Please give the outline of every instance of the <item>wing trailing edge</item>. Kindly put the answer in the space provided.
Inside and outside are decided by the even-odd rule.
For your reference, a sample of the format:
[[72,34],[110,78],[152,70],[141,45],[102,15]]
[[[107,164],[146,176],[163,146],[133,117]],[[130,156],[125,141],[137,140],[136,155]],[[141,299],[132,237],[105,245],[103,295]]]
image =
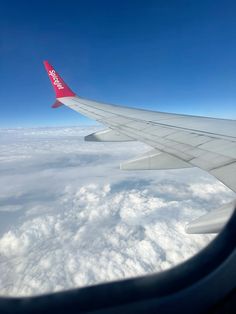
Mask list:
[[178,158],[167,153],[163,153],[155,149],[154,149],[139,157],[135,159],[128,161],[125,162],[120,165],[121,170],[161,170],[174,169],[187,168],[192,167],[191,165],[184,161]]
[[84,137],[85,141],[102,142],[121,142],[130,141],[134,141],[134,140],[126,135],[122,135],[122,134],[114,130],[110,129],[106,129],[106,130],[99,131],[91,134],[87,136]]
[[221,231],[221,230],[229,219],[236,208],[236,201],[234,201],[224,205],[218,209],[212,211],[207,214],[202,216],[188,224],[185,228],[186,232],[192,234],[213,233],[217,233]]

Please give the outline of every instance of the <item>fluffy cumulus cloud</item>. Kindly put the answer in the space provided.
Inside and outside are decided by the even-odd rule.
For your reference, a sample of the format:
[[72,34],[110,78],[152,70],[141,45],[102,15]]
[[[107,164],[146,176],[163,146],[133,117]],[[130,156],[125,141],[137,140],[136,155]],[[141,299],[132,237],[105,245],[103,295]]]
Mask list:
[[185,260],[196,253],[214,237],[207,235],[187,235],[184,230],[186,223],[231,200],[234,196],[225,186],[201,170],[193,169],[162,171],[141,171],[127,172],[119,170],[119,163],[146,151],[148,147],[140,143],[92,143],[83,141],[83,136],[93,132],[96,128],[75,128],[11,129],[0,130],[0,274],[0,295],[31,295],[83,286],[165,270]]

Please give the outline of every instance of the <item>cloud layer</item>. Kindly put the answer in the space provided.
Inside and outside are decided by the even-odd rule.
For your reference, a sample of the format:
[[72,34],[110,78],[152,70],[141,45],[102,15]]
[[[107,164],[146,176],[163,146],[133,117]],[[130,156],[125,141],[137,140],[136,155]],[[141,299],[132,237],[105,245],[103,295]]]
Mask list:
[[150,273],[164,270],[185,260],[205,246],[213,237],[208,235],[187,235],[184,230],[186,223],[232,199],[234,194],[212,177],[197,169],[162,171],[143,171],[125,172],[119,170],[119,163],[144,152],[150,148],[140,143],[92,143],[83,141],[83,136],[95,131],[95,128],[75,128],[11,129],[0,130],[0,273],[0,295],[30,295],[61,290]]

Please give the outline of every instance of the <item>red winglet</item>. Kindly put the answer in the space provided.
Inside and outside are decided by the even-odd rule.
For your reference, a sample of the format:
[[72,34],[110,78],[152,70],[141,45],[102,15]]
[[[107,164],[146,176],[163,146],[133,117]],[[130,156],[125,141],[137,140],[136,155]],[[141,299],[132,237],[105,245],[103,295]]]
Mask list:
[[55,70],[48,62],[49,61],[44,61],[44,65],[47,72],[50,80],[54,89],[56,96],[56,98],[65,97],[71,97],[75,96],[75,94],[66,84],[60,76]]
[[63,103],[62,103],[57,100],[56,101],[52,106],[52,108],[57,108],[63,105]]

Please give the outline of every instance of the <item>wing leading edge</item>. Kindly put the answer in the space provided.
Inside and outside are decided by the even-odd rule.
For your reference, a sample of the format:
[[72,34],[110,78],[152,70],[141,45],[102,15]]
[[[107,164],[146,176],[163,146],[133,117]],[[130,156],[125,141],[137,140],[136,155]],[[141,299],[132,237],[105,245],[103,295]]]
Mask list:
[[[55,108],[63,104],[72,109],[84,115],[101,123],[107,127],[107,130],[87,136],[85,140],[94,141],[124,141],[137,140],[147,144],[154,149],[150,152],[134,160],[122,164],[120,168],[128,170],[185,168],[186,167],[198,167],[206,171],[214,176],[236,193],[236,120],[231,120],[157,112],[114,105],[102,103],[82,98],[76,95],[66,84],[60,76],[46,60],[44,64],[55,92],[56,96],[56,103],[52,106]],[[212,229],[212,218],[214,222],[214,214],[219,217],[218,211],[212,212],[210,218],[206,217],[205,221],[209,221],[204,226],[198,225],[197,233],[204,232],[217,232],[222,228],[222,224],[226,221],[230,214],[230,210],[221,215],[223,218],[222,223]],[[190,228],[188,225],[187,232],[192,233],[196,233],[196,228]]]

